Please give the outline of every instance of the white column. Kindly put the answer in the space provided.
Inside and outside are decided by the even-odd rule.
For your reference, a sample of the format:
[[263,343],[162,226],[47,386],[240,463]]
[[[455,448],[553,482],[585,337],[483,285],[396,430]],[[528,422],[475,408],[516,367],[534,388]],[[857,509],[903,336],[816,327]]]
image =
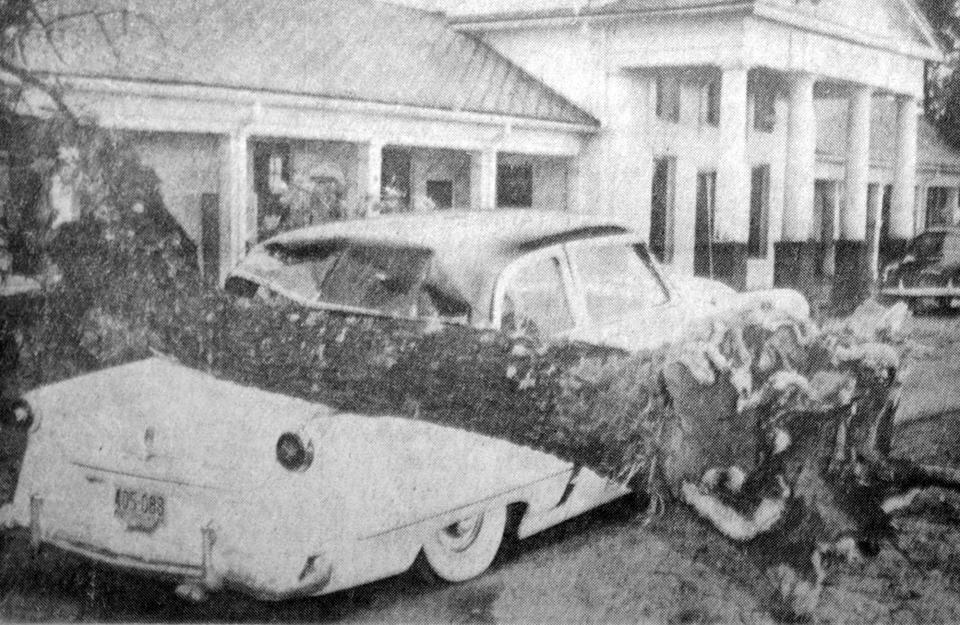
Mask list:
[[807,73],[797,73],[790,76],[789,110],[788,117],[786,161],[784,185],[784,205],[781,227],[783,241],[802,242],[810,240],[813,234],[816,125],[814,102],[814,76]]
[[960,187],[953,186],[947,188],[947,217],[949,221],[949,225],[956,225],[960,224]]
[[867,230],[868,238],[867,260],[868,264],[868,278],[874,283],[878,278],[880,232],[882,224],[882,214],[883,184],[869,184],[867,198],[867,220],[868,226]]
[[720,125],[719,132],[720,156],[718,166],[716,234],[718,241],[746,243],[749,231],[750,187],[750,174],[746,156],[748,70],[744,67],[723,68],[722,75]]
[[357,145],[357,194],[355,210],[357,216],[369,216],[373,214],[373,207],[381,200],[381,184],[383,143],[378,141],[371,141]]
[[840,223],[840,238],[849,241],[864,241],[866,234],[868,184],[870,155],[870,135],[872,88],[864,85],[857,85],[854,90],[849,101],[847,136],[845,198]]
[[423,211],[425,205],[426,195],[426,184],[425,179],[426,171],[426,157],[424,151],[414,148],[410,152],[409,189],[409,209],[413,212]]
[[491,210],[497,208],[497,151],[493,148],[488,148],[480,152],[471,153],[470,181],[471,209],[476,210]]
[[247,225],[248,200],[251,183],[249,175],[249,150],[248,145],[249,135],[246,129],[239,128],[220,138],[220,168],[219,181],[221,216],[221,252],[220,281],[225,280],[227,274],[245,255],[248,236]]
[[914,211],[916,176],[918,111],[916,98],[911,96],[899,96],[897,100],[897,141],[890,223],[890,237],[896,239],[906,239],[914,236]]

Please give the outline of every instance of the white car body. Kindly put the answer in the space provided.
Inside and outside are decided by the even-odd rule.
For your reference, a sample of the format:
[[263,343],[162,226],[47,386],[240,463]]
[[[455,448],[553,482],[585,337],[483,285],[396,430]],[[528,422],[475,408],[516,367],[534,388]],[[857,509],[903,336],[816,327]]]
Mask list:
[[[329,407],[220,380],[158,356],[36,389],[24,396],[37,414],[13,503],[0,509],[0,524],[28,527],[36,545],[50,545],[109,565],[170,578],[201,595],[227,586],[266,600],[333,592],[406,571],[431,540],[463,520],[509,507],[522,514],[516,532],[521,539],[629,492],[625,487],[549,454],[478,434],[410,419],[337,413]],[[714,301],[692,299],[664,280],[665,301],[615,324],[590,324],[581,305],[572,305],[575,325],[562,336],[634,349],[655,346],[675,338],[688,320],[742,300],[724,287],[712,286]],[[601,243],[636,245],[639,239],[629,232],[569,238],[528,251],[505,263],[492,284],[494,296],[489,323],[496,326],[503,312],[506,279],[531,259],[564,253],[565,247]],[[316,457],[302,473],[285,470],[277,461],[274,448],[282,432],[295,432],[311,443]],[[118,516],[121,497],[149,495],[163,509],[159,525],[145,528]],[[807,315],[806,301],[793,291],[749,294]],[[581,286],[569,267],[563,269],[565,290]]]

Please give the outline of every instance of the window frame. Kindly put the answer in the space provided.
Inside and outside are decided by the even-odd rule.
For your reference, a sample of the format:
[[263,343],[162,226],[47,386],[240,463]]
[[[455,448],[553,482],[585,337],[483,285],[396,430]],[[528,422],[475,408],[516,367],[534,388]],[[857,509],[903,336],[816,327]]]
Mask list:
[[682,84],[678,75],[659,73],[655,78],[655,114],[658,119],[670,123],[679,123],[681,119]]
[[637,253],[638,258],[645,264],[660,287],[664,295],[663,301],[657,304],[651,305],[647,310],[656,310],[668,307],[674,304],[675,297],[672,288],[662,273],[658,262],[643,240],[632,234],[623,234],[577,240],[564,244],[564,252],[570,267],[570,274],[576,299],[576,307],[583,320],[583,325],[596,327],[606,325],[603,321],[593,319],[588,310],[586,300],[585,289],[580,271],[570,251],[577,247],[597,247],[609,245],[622,245],[643,251]]
[[584,326],[584,317],[582,309],[578,305],[568,258],[562,244],[557,244],[532,251],[510,262],[500,273],[495,283],[493,300],[490,315],[490,326],[496,330],[501,330],[504,297],[513,278],[521,271],[531,265],[546,259],[553,258],[557,263],[560,273],[564,295],[573,323],[571,327],[558,335],[558,337],[571,333]]
[[718,80],[709,80],[701,85],[701,100],[700,123],[703,127],[718,128],[720,124],[720,102],[721,86]]

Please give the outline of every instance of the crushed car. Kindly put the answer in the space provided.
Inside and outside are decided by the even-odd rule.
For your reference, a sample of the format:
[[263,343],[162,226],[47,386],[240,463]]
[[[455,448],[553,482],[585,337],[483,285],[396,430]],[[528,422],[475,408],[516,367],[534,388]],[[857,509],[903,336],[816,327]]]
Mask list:
[[[474,432],[392,415],[371,417],[225,380],[159,355],[35,388],[17,406],[18,423],[31,431],[13,502],[0,508],[2,525],[28,527],[33,544],[71,552],[107,565],[176,580],[180,595],[197,600],[226,586],[269,600],[332,592],[402,572],[415,564],[442,580],[460,581],[479,575],[491,564],[507,529],[523,538],[629,492],[623,483],[547,453]],[[638,236],[615,220],[551,212],[507,211],[381,218],[323,225],[282,234],[256,247],[227,279],[227,289],[243,299],[292,302],[306,313],[331,310],[360,325],[372,319],[414,319],[425,323],[428,332],[450,326],[635,350],[659,346],[676,338],[688,321],[733,301],[690,301],[666,279]],[[805,301],[797,293],[781,291],[746,295],[754,300],[783,300],[784,308],[806,314]]]

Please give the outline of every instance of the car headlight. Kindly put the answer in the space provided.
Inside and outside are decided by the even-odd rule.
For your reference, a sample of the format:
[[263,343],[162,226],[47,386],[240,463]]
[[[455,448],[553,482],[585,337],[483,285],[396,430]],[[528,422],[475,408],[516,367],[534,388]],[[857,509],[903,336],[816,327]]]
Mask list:
[[276,457],[281,466],[290,471],[305,471],[311,464],[313,460],[313,446],[311,441],[304,441],[299,434],[291,432],[286,432],[279,437],[276,446]]
[[35,431],[39,426],[39,420],[34,411],[27,401],[22,399],[18,399],[11,402],[2,409],[2,415],[0,415],[0,424],[5,428],[12,428],[24,431]]

